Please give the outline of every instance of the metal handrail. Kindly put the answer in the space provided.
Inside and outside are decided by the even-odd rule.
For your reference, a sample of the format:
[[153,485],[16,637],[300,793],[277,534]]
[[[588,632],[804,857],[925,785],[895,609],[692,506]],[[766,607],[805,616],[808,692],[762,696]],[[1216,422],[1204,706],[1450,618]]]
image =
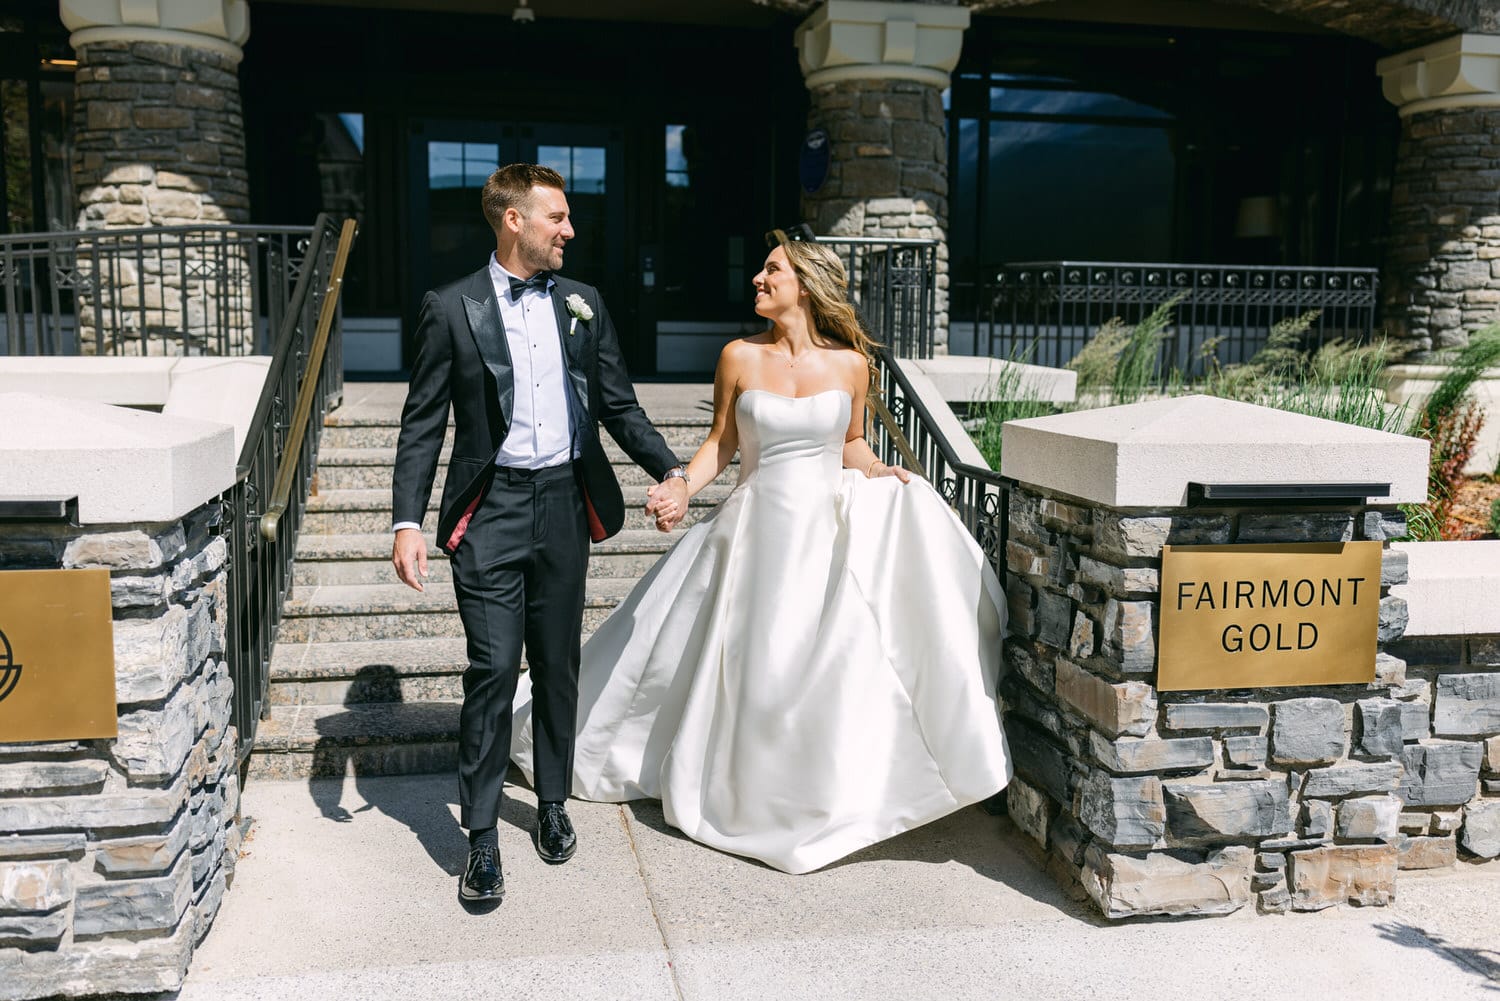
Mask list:
[[920,472],[953,508],[985,554],[995,572],[1003,578],[1005,571],[1005,548],[1009,525],[1009,495],[1016,482],[993,470],[962,461],[890,350],[883,346],[874,352],[878,390],[871,392],[879,405],[872,407],[877,416],[873,447],[883,461],[892,462],[899,456],[913,469]]
[[[259,722],[269,709],[270,663],[292,578],[299,529],[317,462],[318,438],[305,433],[342,394],[340,327],[337,321],[339,283],[331,277],[347,258],[353,227],[322,213],[312,228],[297,276],[275,331],[274,352],[238,462],[236,482],[225,495],[221,532],[230,547],[226,657],[233,681],[232,717],[238,733],[238,757],[242,763],[253,748]],[[263,528],[263,515],[277,502],[276,530],[267,537]],[[289,434],[294,428],[293,408],[304,414],[296,433]]]
[[343,274],[358,226],[353,219],[346,219],[342,226],[329,283],[325,290],[311,348],[299,390],[288,436],[284,442],[269,505],[260,520],[260,535],[268,541],[276,540],[280,518],[286,511],[311,412],[319,386],[328,338],[343,283]]
[[262,386],[262,391],[249,426],[252,432],[246,436],[237,465],[237,477],[242,480],[249,473],[258,442],[254,430],[268,426],[278,399],[280,386],[286,366],[296,355],[291,343],[296,339],[316,271],[316,263],[322,253],[324,240],[331,222],[327,214],[320,214],[314,224],[304,259],[307,263],[294,286],[271,353],[271,362]]

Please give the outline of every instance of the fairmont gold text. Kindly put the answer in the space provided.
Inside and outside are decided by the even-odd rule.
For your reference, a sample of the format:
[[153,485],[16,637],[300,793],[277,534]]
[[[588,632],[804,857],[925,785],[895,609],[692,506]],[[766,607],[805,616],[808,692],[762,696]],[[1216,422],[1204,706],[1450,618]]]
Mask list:
[[1158,687],[1163,690],[1191,690],[1368,682],[1373,679],[1378,616],[1381,545],[1375,542],[1187,547],[1167,546],[1163,554]]

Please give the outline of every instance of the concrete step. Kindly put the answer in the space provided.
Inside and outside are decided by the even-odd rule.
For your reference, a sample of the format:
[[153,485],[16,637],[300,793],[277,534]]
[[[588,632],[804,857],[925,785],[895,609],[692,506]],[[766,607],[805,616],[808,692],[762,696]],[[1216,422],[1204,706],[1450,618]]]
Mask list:
[[[395,455],[395,448],[325,448],[320,451],[317,478],[318,492],[340,489],[390,489]],[[615,473],[622,485],[648,485],[655,482],[649,474],[620,453],[615,460]],[[444,450],[435,474],[433,497],[440,496],[445,480],[450,450]],[[722,475],[732,482],[739,475],[737,462]]]
[[[308,562],[298,561],[294,566],[293,585],[295,594],[302,594],[300,589],[318,586],[343,585],[388,584],[397,580],[390,561],[389,538],[384,537],[386,551],[383,558],[374,560]],[[652,567],[665,551],[665,546],[661,552],[634,554],[627,553],[605,554],[592,553],[586,570],[590,578],[639,577]],[[447,582],[452,580],[451,566],[446,559],[429,559],[427,581],[432,582]],[[674,536],[664,535],[663,539],[669,546]]]
[[[336,534],[300,536],[296,559],[300,562],[368,560],[389,560],[391,541],[389,532],[361,534]],[[676,540],[673,535],[653,530],[627,530],[591,546],[591,559],[603,555],[661,553]],[[447,556],[428,539],[428,555],[430,560],[446,560]]]
[[[390,530],[392,523],[392,500],[389,490],[362,489],[358,490],[328,490],[309,498],[301,532],[312,534],[379,534]],[[643,508],[647,500],[647,487],[638,485],[622,487],[626,510],[625,529],[651,529],[655,521],[644,513]],[[685,523],[691,524],[727,497],[734,487],[732,481],[712,483],[693,497]],[[424,532],[436,531],[437,512],[430,509],[423,523]]]
[[[390,563],[391,541],[389,533],[345,535],[301,535],[294,569],[294,587],[343,584],[388,584],[396,580]],[[590,577],[637,577],[645,573],[675,541],[677,535],[686,529],[680,528],[667,535],[653,529],[622,532],[602,543],[591,546],[588,573]],[[452,574],[446,556],[429,541],[429,580],[450,581]]]
[[[395,448],[399,434],[399,414],[388,422],[324,426],[321,442],[324,448]],[[671,448],[685,458],[703,442],[710,424],[707,418],[703,421],[681,422],[662,422],[655,425]],[[452,447],[455,428],[450,424],[445,437],[445,447]],[[605,431],[601,436],[608,447],[614,443]]]
[[[285,601],[277,638],[278,643],[336,642],[462,636],[463,631],[451,582],[430,582],[421,593],[399,583],[315,586],[300,589]],[[595,631],[637,582],[633,578],[593,578],[587,582],[583,623],[584,632]]]
[[336,705],[393,702],[459,701],[462,697],[461,675],[467,666],[466,643],[462,636],[412,639],[364,640],[322,643],[277,643],[270,664],[270,700],[273,705]]
[[427,701],[332,705],[273,705],[269,718],[261,720],[248,766],[248,779],[304,779],[312,777],[341,777],[351,772],[360,776],[431,773],[453,774],[457,760],[459,703],[454,701]]

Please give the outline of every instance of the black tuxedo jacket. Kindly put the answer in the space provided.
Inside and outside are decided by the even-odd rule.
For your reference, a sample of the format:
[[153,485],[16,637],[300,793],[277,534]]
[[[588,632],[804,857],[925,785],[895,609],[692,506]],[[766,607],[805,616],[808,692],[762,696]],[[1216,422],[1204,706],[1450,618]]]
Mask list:
[[[489,486],[496,455],[510,427],[515,396],[512,363],[488,266],[472,275],[424,295],[416,336],[417,354],[402,417],[393,478],[393,521],[421,523],[428,504],[451,405],[455,424],[455,441],[441,502],[437,538],[443,550],[453,553],[471,514]],[[679,461],[640,408],[622,359],[613,325],[596,288],[555,275],[551,293],[566,368],[568,401],[591,537],[597,542],[619,531],[625,518],[622,493],[597,431],[600,422],[632,459],[658,480]],[[593,318],[574,323],[564,300],[575,293],[592,309]]]

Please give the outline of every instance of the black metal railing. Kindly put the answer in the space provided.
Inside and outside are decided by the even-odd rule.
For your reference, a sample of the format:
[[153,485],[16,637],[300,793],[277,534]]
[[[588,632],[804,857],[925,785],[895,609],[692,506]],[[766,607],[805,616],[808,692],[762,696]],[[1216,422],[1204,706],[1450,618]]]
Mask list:
[[827,236],[818,236],[817,241],[838,253],[848,273],[851,297],[873,335],[900,358],[932,358],[936,326],[936,275],[938,242],[932,240]]
[[281,329],[311,234],[307,226],[205,225],[0,235],[0,355],[202,355],[233,356],[271,353],[274,334]]
[[980,283],[956,285],[954,318],[948,335],[952,353],[1023,359],[1036,365],[1064,367],[1112,317],[1133,325],[1163,303],[1181,296],[1160,351],[1161,372],[1202,376],[1212,358],[1222,365],[1247,361],[1264,344],[1273,325],[1317,309],[1319,315],[1306,335],[1304,347],[1315,348],[1336,338],[1362,342],[1371,338],[1376,320],[1378,276],[1376,269],[1356,268],[1158,264],[1066,261],[1004,264]]
[[880,459],[892,463],[900,461],[918,470],[954,509],[980,546],[998,577],[1005,579],[1009,492],[1014,482],[989,469],[963,462],[887,347],[876,353],[876,397],[887,412],[871,422],[866,436]]
[[[331,404],[342,396],[342,365],[337,317],[343,265],[354,237],[354,223],[320,215],[307,241],[296,278],[282,310],[266,380],[239,457],[236,483],[225,496],[222,531],[229,546],[228,633],[226,654],[234,686],[232,718],[238,730],[240,761],[252,748],[259,720],[268,709],[270,660],[285,598],[290,589],[297,538],[316,466],[319,435],[301,433],[309,425],[318,427]],[[263,518],[274,503],[278,509],[267,531]],[[294,405],[298,407],[302,421],[294,421]]]

